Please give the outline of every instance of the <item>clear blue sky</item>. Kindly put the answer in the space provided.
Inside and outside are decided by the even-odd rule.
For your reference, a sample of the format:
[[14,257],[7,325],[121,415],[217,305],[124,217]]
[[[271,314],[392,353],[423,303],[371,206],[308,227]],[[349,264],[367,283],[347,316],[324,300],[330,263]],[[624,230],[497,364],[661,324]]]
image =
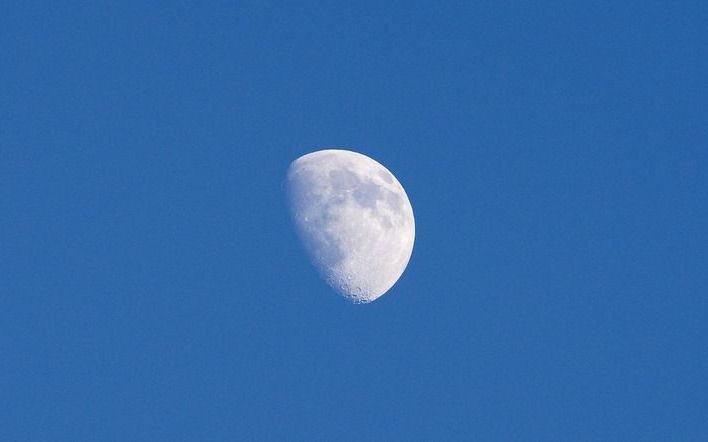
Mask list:
[[[0,14],[0,439],[9,441],[108,440],[528,440],[549,441],[708,440],[708,2],[656,2],[353,2],[251,2],[186,3],[9,2]],[[288,163],[306,152],[329,147],[349,148],[371,156],[392,170],[408,191],[416,216],[416,245],[406,273],[388,294],[370,305],[350,305],[320,281],[294,237],[281,187]]]

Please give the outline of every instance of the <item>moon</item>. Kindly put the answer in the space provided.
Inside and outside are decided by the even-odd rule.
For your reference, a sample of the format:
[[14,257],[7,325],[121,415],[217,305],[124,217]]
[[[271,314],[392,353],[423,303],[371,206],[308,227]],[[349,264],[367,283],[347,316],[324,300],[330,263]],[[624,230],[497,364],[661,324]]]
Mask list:
[[292,219],[301,242],[323,279],[335,290],[353,303],[369,303],[386,293],[398,280],[408,264],[414,245],[415,225],[412,207],[404,189],[394,175],[378,162],[362,154],[347,150],[329,149],[306,154],[292,162],[287,170],[286,191]]

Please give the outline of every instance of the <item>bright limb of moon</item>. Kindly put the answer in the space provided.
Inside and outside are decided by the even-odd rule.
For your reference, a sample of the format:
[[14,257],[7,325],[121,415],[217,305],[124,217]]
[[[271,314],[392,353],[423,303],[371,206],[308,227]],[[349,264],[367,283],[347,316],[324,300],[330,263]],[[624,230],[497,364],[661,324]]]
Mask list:
[[412,252],[415,235],[415,226],[412,208],[406,193],[400,183],[384,166],[367,156],[347,150],[330,149],[318,151],[302,156],[291,163],[287,173],[286,187],[292,218],[299,237],[318,271],[331,287],[354,303],[368,303],[383,295],[394,285],[406,268]]

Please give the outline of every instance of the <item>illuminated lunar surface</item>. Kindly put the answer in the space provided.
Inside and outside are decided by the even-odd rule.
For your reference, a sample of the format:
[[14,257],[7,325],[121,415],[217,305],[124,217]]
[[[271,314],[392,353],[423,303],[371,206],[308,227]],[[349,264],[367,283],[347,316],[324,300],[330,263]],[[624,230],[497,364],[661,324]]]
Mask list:
[[406,268],[413,249],[415,230],[413,211],[405,191],[396,178],[383,166],[367,156],[347,150],[321,150],[303,156],[294,161],[288,169],[286,187],[292,218],[299,237],[316,268],[331,287],[354,303],[368,303],[380,297],[394,285]]

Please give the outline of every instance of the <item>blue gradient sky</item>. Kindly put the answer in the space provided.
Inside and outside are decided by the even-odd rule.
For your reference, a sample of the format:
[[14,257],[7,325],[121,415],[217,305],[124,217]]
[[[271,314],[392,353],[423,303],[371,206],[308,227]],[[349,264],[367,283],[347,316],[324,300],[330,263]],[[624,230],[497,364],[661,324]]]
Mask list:
[[[708,440],[708,299],[708,4],[704,2],[384,2],[254,2],[81,3],[9,2],[0,17],[0,440],[553,440]],[[349,148],[370,155],[390,169],[405,186],[416,214],[416,245],[407,272],[388,294],[370,305],[349,305],[320,281],[296,241],[285,206],[282,184],[288,163],[306,152],[329,147]]]

